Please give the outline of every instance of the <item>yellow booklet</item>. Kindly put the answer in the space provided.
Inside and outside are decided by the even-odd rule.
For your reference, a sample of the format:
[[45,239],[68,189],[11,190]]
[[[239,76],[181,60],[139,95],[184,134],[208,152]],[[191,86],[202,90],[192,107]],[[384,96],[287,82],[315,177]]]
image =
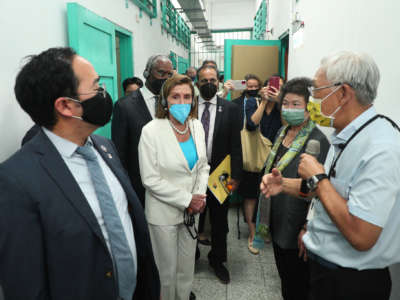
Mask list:
[[227,186],[228,182],[231,178],[231,158],[229,154],[225,158],[211,174],[210,174],[208,182],[208,187],[213,194],[220,203],[223,204],[230,193],[230,192]]

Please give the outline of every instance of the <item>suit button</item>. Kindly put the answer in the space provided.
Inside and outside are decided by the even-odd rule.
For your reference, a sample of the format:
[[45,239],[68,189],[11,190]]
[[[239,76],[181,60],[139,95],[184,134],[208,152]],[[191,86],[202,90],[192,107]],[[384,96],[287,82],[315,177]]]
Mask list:
[[112,272],[110,271],[105,274],[107,276],[105,277],[111,278],[112,276]]

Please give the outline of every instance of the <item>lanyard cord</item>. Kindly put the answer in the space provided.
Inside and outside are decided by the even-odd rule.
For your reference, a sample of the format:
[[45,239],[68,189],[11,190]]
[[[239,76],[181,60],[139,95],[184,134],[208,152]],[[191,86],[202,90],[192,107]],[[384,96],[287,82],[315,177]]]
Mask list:
[[383,115],[376,115],[370,119],[365,123],[355,132],[353,134],[344,144],[340,144],[338,145],[341,150],[331,166],[330,169],[328,176],[329,178],[334,177],[336,176],[336,172],[335,169],[337,162],[342,154],[344,150],[346,147],[354,137],[366,127],[374,121],[379,118],[381,118],[385,119],[390,122],[392,126],[400,132],[400,128],[398,126],[394,121],[387,117]]

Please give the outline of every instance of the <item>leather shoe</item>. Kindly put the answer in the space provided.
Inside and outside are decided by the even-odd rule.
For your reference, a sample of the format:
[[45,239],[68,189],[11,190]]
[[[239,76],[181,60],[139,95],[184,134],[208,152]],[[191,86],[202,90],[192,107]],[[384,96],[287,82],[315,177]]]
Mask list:
[[220,281],[224,284],[228,284],[230,281],[230,277],[229,272],[225,266],[221,263],[212,264],[210,263],[211,268],[213,269],[215,274]]

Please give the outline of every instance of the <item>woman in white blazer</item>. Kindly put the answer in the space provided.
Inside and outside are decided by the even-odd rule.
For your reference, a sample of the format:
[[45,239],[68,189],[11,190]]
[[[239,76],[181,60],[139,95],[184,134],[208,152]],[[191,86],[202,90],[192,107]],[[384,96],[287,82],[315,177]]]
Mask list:
[[[191,292],[194,275],[194,270],[196,239],[194,228],[198,222],[198,215],[205,207],[206,192],[209,173],[209,166],[207,161],[204,131],[201,122],[196,119],[196,104],[194,100],[194,90],[190,78],[182,75],[175,75],[166,81],[161,90],[160,104],[157,110],[155,119],[143,127],[139,147],[139,160],[141,177],[146,190],[145,203],[145,212],[149,226],[150,235],[156,262],[159,270],[161,283],[161,294],[163,300],[188,300],[194,296]],[[195,222],[193,226],[186,226],[184,222],[184,217]]]

